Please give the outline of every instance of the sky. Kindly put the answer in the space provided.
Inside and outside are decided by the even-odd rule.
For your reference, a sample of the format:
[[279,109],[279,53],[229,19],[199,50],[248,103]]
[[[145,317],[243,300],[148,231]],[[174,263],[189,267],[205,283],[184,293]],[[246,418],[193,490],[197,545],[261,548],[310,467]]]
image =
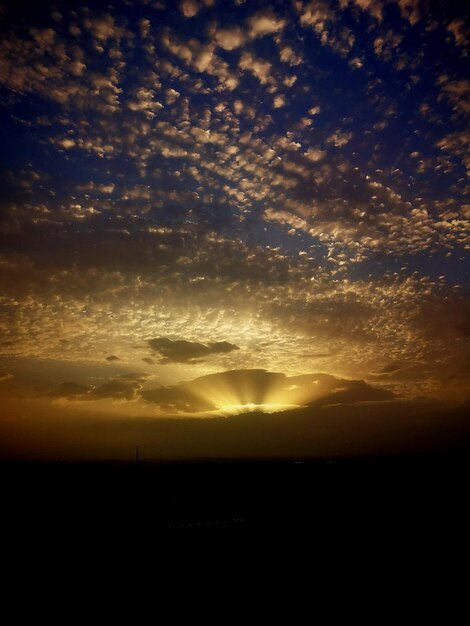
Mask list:
[[0,379],[2,458],[126,458],[139,442],[152,458],[369,454],[379,446],[397,452],[421,447],[437,449],[458,442],[467,431],[464,416],[468,402],[470,313],[468,279],[470,137],[469,16],[464,4],[422,0],[208,0],[27,3],[0,0]]

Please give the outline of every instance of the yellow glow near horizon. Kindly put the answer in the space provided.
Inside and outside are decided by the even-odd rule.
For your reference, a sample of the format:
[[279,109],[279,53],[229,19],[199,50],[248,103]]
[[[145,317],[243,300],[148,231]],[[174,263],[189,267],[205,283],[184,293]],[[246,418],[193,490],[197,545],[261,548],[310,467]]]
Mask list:
[[298,408],[299,405],[291,404],[260,404],[249,403],[245,404],[231,404],[221,405],[217,410],[213,412],[214,414],[227,416],[251,412],[273,413],[294,408]]
[[227,372],[225,378],[223,373],[217,376],[197,379],[185,384],[185,389],[196,399],[200,400],[202,404],[210,404],[215,408],[200,412],[208,415],[234,415],[246,412],[257,412],[272,413],[303,406],[324,393],[314,381],[310,384],[294,385],[288,380],[279,375],[266,376],[262,370],[256,371],[245,370],[235,373]]

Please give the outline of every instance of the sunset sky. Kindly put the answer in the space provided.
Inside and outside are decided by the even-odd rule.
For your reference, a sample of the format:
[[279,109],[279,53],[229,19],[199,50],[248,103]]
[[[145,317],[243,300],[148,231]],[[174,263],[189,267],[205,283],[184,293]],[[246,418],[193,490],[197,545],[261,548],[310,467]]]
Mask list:
[[1,457],[6,458],[118,458],[130,456],[138,443],[152,458],[369,453],[379,445],[396,451],[412,449],[417,438],[438,447],[445,431],[456,442],[466,430],[460,416],[468,402],[470,311],[468,285],[470,135],[469,20],[463,4],[425,0],[186,0],[28,3],[0,1],[0,343]]

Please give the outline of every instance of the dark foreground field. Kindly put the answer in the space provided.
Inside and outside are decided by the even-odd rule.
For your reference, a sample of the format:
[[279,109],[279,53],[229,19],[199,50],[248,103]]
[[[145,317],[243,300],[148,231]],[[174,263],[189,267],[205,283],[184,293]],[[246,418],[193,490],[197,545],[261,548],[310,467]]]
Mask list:
[[348,537],[354,540],[420,540],[426,537],[434,543],[448,533],[451,541],[467,523],[469,462],[463,457],[422,456],[414,457],[333,460],[310,460],[168,463],[46,463],[6,462],[0,465],[3,523],[13,535],[52,541],[63,536],[98,538],[121,534],[121,540],[150,538],[155,541],[177,535],[244,534],[274,534],[281,538],[302,535],[330,540]]
[[[2,559],[11,592],[25,598],[35,589],[45,599],[74,591],[73,611],[89,596],[92,587],[100,598],[103,586],[113,589],[113,604],[118,596],[128,597],[130,585],[154,603],[161,597],[159,579],[178,591],[183,580],[191,588],[196,584],[207,590],[216,582],[238,597],[244,588],[256,590],[267,575],[307,586],[306,598],[323,596],[319,589],[335,597],[326,604],[348,610],[345,593],[368,606],[385,592],[389,599],[378,602],[388,610],[411,597],[420,607],[442,597],[445,584],[455,597],[466,597],[465,569],[468,556],[468,462],[463,456],[402,458],[244,462],[153,463],[6,463],[0,464],[2,508]],[[227,576],[232,576],[232,586],[227,586]],[[422,589],[423,596],[417,596],[417,587]]]

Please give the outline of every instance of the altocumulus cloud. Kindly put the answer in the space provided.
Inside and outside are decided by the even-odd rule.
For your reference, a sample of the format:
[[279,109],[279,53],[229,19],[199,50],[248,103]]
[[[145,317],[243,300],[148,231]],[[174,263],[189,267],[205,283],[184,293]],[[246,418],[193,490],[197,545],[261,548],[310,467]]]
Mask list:
[[226,341],[218,342],[213,342],[205,344],[183,340],[173,340],[163,337],[152,339],[148,342],[153,351],[161,355],[160,364],[177,363],[196,363],[198,359],[204,358],[214,354],[226,354],[239,349],[237,346]]
[[[316,371],[318,355],[324,354],[323,371],[346,377],[377,377],[407,398],[426,393],[462,399],[468,396],[468,289],[463,268],[468,256],[470,206],[468,201],[469,83],[463,62],[469,51],[467,13],[458,4],[415,0],[298,0],[294,3],[199,0],[168,2],[118,0],[106,9],[99,2],[69,3],[58,0],[24,13],[21,3],[1,2],[0,80],[6,132],[4,151],[12,155],[0,176],[0,277],[2,296],[0,367],[10,372],[11,357],[89,363],[99,344],[103,364],[126,364],[136,357],[125,348],[146,339],[140,365],[191,364],[195,377],[207,372],[203,362],[230,361],[229,367],[261,367],[288,372]],[[134,397],[131,388],[108,386],[92,394],[110,397]],[[260,348],[238,351],[217,339],[233,338],[240,346]],[[0,387],[21,384],[21,372],[14,371],[15,381],[3,380]],[[389,370],[390,362],[404,364],[396,373]],[[162,336],[190,341],[151,340]],[[61,389],[75,397],[81,389]],[[177,367],[165,376],[179,376]]]

